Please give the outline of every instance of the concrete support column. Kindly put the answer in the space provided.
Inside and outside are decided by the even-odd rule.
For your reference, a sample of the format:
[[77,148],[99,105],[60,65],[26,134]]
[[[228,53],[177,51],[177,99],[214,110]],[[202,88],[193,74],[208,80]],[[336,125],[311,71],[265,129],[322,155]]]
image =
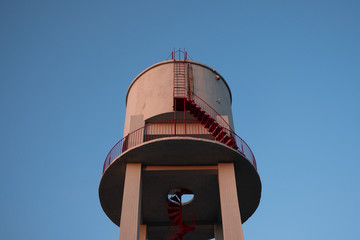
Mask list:
[[144,224],[140,225],[140,235],[139,240],[146,240],[146,237],[147,225],[142,225]]
[[123,196],[121,217],[120,222],[120,229],[119,240],[139,240],[140,211],[141,195],[140,197],[141,185],[141,163],[127,163],[126,168],[125,179]]
[[223,234],[224,240],[244,240],[243,235],[241,219],[239,206],[238,201],[236,183],[234,165],[233,163],[218,163],[218,172],[219,188],[221,209]]

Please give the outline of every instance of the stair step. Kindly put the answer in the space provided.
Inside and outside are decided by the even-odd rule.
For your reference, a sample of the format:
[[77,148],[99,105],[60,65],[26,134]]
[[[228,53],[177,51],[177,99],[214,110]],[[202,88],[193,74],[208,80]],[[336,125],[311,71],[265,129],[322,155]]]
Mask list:
[[205,111],[199,110],[196,116],[194,116],[198,119],[202,119],[203,115],[204,117]]
[[215,121],[214,121],[209,128],[209,131],[212,132],[220,125]]
[[221,141],[221,139],[227,134],[223,131],[222,131],[216,136],[216,140]]
[[231,138],[227,135],[226,134],[222,141],[224,144],[228,144],[227,143]]
[[172,223],[175,225],[180,225],[181,221],[180,220],[180,216],[177,216],[177,217],[173,219]]
[[200,123],[204,125],[209,118],[210,116],[208,114],[204,114],[203,118],[200,120],[202,122]]
[[223,130],[223,127],[219,125],[218,126],[213,132],[213,135],[216,136]]
[[192,105],[189,100],[186,100],[186,107],[189,111],[192,107]]
[[189,110],[192,111],[190,112],[194,114],[195,112],[196,110],[197,112],[197,109],[195,105],[191,104],[189,106]]
[[210,116],[209,118],[205,124],[205,128],[209,129],[212,124],[214,121]]
[[180,212],[173,212],[175,213],[170,213],[168,214],[169,218],[173,219],[178,216],[179,216]]
[[172,219],[180,214],[180,210],[179,210],[175,212],[169,212],[168,210],[168,216]]

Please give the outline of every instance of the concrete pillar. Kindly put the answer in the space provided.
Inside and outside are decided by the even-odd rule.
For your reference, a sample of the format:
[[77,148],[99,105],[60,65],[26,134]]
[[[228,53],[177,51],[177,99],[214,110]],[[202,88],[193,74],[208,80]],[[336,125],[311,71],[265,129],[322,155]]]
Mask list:
[[119,240],[139,240],[140,211],[140,207],[141,199],[140,193],[141,189],[141,163],[127,163],[126,168],[125,179],[123,196],[121,217],[120,222],[120,229]]
[[140,227],[140,235],[139,240],[146,240],[146,237],[147,225],[141,224]]
[[241,219],[239,206],[238,202],[235,176],[234,163],[218,163],[218,172],[219,188],[221,209],[223,234],[224,240],[244,240],[243,235]]

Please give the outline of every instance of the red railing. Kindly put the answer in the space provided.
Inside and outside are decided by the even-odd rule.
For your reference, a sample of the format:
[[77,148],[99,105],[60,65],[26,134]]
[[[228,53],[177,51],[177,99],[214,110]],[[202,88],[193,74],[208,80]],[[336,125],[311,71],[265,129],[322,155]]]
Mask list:
[[225,128],[230,129],[228,130],[233,131],[228,122],[212,107],[204,100],[193,92],[185,88],[177,90],[179,91],[178,94],[183,94],[184,97],[188,99],[188,101],[192,101],[197,105],[204,111],[212,118],[218,122],[218,124]]
[[[170,137],[182,137],[180,136],[202,139],[206,139],[220,142],[212,135],[208,131],[199,121],[186,119],[186,121],[182,119],[176,120],[171,120],[160,122],[150,123],[130,133],[118,142],[113,147],[108,154],[105,160],[103,168],[103,174],[112,161],[114,160],[125,151],[145,142],[151,141],[156,139]],[[226,129],[229,133],[236,143],[236,150],[239,152],[249,160],[256,169],[256,161],[254,156],[251,150],[245,142],[245,141],[238,136],[232,131],[227,129]]]
[[[189,58],[191,60],[193,59],[190,57],[185,49],[181,50],[179,47],[179,50],[175,50],[175,47],[174,49],[168,57],[167,59],[168,61],[171,57],[171,60],[187,60]],[[183,57],[180,56],[182,55]]]

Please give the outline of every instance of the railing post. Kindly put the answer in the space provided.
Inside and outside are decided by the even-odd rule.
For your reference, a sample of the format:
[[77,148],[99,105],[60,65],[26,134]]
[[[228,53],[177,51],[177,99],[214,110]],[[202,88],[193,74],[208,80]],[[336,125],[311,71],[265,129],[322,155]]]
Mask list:
[[174,134],[176,137],[176,124],[177,120],[176,115],[177,115],[176,106],[176,101],[174,98]]
[[186,137],[186,100],[184,97],[184,131]]

